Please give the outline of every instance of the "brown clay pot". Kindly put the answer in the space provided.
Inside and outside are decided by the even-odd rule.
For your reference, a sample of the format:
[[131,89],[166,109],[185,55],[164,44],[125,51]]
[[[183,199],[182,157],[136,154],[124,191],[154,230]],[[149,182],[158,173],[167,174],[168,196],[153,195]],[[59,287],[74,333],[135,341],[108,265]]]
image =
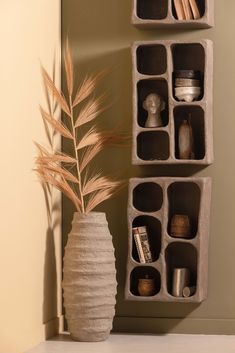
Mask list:
[[155,291],[155,282],[153,278],[140,278],[138,281],[138,291],[141,297],[142,296],[153,296]]
[[169,234],[173,237],[182,238],[190,238],[191,233],[191,229],[189,217],[186,215],[175,215],[172,217],[171,224],[171,234]]

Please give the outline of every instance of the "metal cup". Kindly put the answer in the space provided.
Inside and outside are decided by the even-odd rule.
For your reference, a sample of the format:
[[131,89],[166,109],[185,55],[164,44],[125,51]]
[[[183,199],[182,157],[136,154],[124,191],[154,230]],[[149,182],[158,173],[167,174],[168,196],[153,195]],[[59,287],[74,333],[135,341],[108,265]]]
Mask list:
[[175,268],[173,272],[173,280],[172,291],[172,295],[176,297],[183,297],[183,291],[185,287],[189,286],[190,280],[190,272],[188,268]]

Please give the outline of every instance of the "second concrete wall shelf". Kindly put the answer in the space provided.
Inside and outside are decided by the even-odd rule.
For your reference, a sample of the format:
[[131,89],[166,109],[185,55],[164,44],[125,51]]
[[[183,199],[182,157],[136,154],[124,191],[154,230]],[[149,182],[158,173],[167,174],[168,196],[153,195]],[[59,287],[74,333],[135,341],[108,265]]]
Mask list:
[[[189,164],[208,165],[213,162],[213,110],[212,106],[213,82],[213,43],[208,40],[203,40],[190,42],[173,40],[164,40],[166,41],[136,42],[132,48],[133,72],[133,147],[132,160],[133,164],[143,165],[156,164]],[[174,73],[184,70],[196,72],[200,74],[200,85],[201,92],[198,98],[191,102],[179,101],[175,94],[175,88]],[[147,113],[143,106],[147,96],[153,93],[162,97],[165,105],[161,114],[162,126],[153,128],[146,127]],[[189,116],[194,143],[194,153],[192,158],[181,159],[179,155],[179,129],[182,124]]]

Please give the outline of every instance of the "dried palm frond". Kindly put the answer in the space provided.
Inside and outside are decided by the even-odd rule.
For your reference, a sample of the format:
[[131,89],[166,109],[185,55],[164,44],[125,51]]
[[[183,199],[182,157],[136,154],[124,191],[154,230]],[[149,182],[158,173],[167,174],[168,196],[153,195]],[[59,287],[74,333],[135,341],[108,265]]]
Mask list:
[[76,147],[78,149],[76,150],[84,149],[82,148],[92,145],[96,145],[94,144],[98,143],[101,138],[102,134],[97,131],[95,127],[92,127],[92,128],[88,130],[78,143]]
[[49,174],[47,174],[44,170],[40,170],[39,168],[35,170],[38,174],[42,182],[46,184],[49,184],[55,187],[70,199],[73,203],[78,211],[81,211],[81,202],[79,198],[66,181],[62,178],[59,180]]
[[51,93],[64,112],[69,116],[70,116],[70,112],[69,107],[64,96],[58,90],[54,84],[52,80],[46,70],[42,67],[42,74],[44,82],[44,83],[47,88]]
[[83,171],[87,166],[102,149],[103,149],[103,145],[101,140],[99,140],[95,145],[87,147],[85,150],[85,151],[81,157],[80,164],[80,169],[82,173]]
[[[38,155],[36,159],[36,166],[35,170],[39,176],[43,184],[47,185],[51,185],[59,190],[67,196],[74,204],[78,212],[86,213],[91,211],[99,204],[110,197],[117,192],[122,184],[120,181],[114,180],[108,176],[103,176],[102,173],[88,176],[87,168],[97,154],[102,150],[105,145],[114,145],[124,140],[114,131],[97,130],[96,124],[84,130],[84,125],[93,122],[108,106],[104,107],[106,95],[101,95],[95,99],[94,94],[98,81],[105,75],[105,71],[98,74],[85,77],[73,98],[74,86],[74,68],[69,44],[67,39],[64,55],[64,64],[66,76],[67,88],[67,96],[58,90],[46,70],[42,67],[42,75],[46,93],[49,97],[47,95],[47,101],[51,96],[69,118],[65,125],[55,117],[55,111],[50,110],[48,112],[40,106],[41,115],[46,126],[50,126],[54,134],[58,134],[63,137],[71,141],[73,147],[73,151],[72,155],[56,151],[50,151],[43,146],[37,143]],[[74,111],[75,107],[79,110],[76,116]]]
[[38,168],[40,168],[45,172],[52,175],[58,175],[62,177],[68,181],[70,181],[74,183],[79,184],[79,180],[70,172],[65,169],[54,164],[55,165],[48,163],[48,160],[44,160],[44,159],[42,156],[41,158],[39,157],[36,161]]
[[86,207],[86,211],[87,213],[91,211],[98,205],[104,201],[108,199],[113,196],[113,195],[119,191],[116,186],[112,187],[108,187],[108,188],[97,191],[96,192],[92,194],[87,203]]
[[95,145],[91,146],[88,147],[83,154],[80,163],[80,170],[83,171],[87,166],[94,158],[105,146],[116,147],[122,145],[124,145],[124,142],[129,141],[129,137],[125,135],[122,135],[118,134],[116,130],[111,130],[113,131],[107,131],[102,133],[99,140]]
[[73,136],[69,130],[61,123],[52,116],[45,111],[44,111],[42,107],[40,107],[40,111],[43,119],[50,123],[52,127],[64,137],[66,137],[70,139],[73,139]]
[[45,160],[48,164],[50,162],[59,163],[74,164],[72,165],[76,164],[76,159],[75,159],[68,155],[60,153],[57,153],[53,154],[49,154],[46,156],[44,156],[44,162]]
[[69,95],[72,96],[73,90],[73,64],[71,55],[71,51],[70,50],[68,38],[67,37],[66,44],[64,58],[65,70],[66,74],[67,86]]
[[106,95],[104,93],[103,95],[95,99],[92,99],[88,101],[88,102],[83,109],[82,108],[76,120],[75,125],[76,128],[93,120],[99,115],[106,109],[105,107],[101,107],[105,100]]
[[92,94],[95,90],[96,86],[101,79],[107,74],[107,70],[105,70],[95,75],[87,76],[85,78],[78,89],[74,100],[73,103],[73,108],[83,101]]
[[83,195],[84,196],[99,190],[105,189],[118,187],[120,185],[120,181],[117,181],[113,180],[109,177],[105,177],[100,175],[101,174],[98,174],[85,181],[82,189]]

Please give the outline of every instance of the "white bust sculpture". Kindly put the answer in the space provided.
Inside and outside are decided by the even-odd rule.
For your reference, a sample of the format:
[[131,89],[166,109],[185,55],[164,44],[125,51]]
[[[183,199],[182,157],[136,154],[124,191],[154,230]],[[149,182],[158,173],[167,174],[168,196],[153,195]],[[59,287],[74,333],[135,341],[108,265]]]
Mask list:
[[151,128],[164,126],[161,118],[161,112],[165,109],[166,105],[161,96],[157,94],[153,93],[150,93],[146,98],[144,102],[143,103],[143,108],[148,112],[148,116],[144,127]]

